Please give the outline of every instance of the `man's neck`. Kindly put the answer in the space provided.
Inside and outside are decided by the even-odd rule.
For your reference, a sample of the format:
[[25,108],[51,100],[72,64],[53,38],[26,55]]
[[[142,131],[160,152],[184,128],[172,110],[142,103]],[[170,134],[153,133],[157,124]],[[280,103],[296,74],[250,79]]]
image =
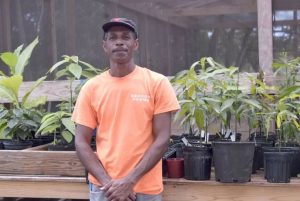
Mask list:
[[111,76],[116,77],[123,77],[129,74],[134,71],[136,65],[132,62],[133,63],[121,64],[115,64],[117,63],[112,64],[111,62],[110,67],[110,68],[109,72]]

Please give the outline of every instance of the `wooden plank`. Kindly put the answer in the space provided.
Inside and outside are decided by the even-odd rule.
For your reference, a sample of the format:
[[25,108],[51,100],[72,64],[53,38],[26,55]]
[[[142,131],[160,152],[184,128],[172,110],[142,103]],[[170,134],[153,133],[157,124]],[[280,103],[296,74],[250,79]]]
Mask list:
[[258,39],[259,59],[259,63],[260,67],[266,74],[267,75],[271,75],[273,71],[272,72],[273,52],[273,45],[272,24],[272,0],[257,0],[258,30]]
[[0,150],[0,162],[1,166],[0,171],[1,174],[31,175],[45,175],[68,176],[85,176],[85,170],[78,158],[75,151],[26,151],[4,150]]
[[[60,101],[68,99],[70,95],[70,85],[69,81],[65,80],[61,80],[57,81],[46,81],[33,91],[33,92],[30,97],[31,98],[35,98],[41,96],[46,96],[48,101]],[[21,86],[19,92],[20,90],[19,96],[19,100],[21,100],[24,95],[26,90],[27,90],[32,86],[34,82],[24,82]],[[73,90],[74,92],[75,87],[81,82],[79,80],[75,80],[72,85]],[[0,103],[5,103],[9,102],[8,100],[0,97]]]
[[299,10],[300,8],[300,1],[298,0],[274,0],[272,1],[273,7],[273,9],[276,10]]
[[250,0],[244,1],[236,0],[232,0],[230,1],[219,1],[215,3],[204,6],[201,5],[199,6],[196,4],[187,8],[178,9],[174,9],[170,8],[171,9],[166,10],[168,16],[201,16],[206,15],[204,16],[213,15],[219,15],[234,14],[238,14],[251,13],[256,12],[257,8],[256,7],[256,0]]
[[164,8],[159,5],[153,5],[153,3],[149,2],[145,2],[137,4],[138,3],[129,3],[125,1],[113,0],[108,0],[118,5],[120,5],[128,9],[130,9],[143,14],[146,15],[148,15],[152,17],[175,25],[180,27],[187,28],[188,28],[194,24],[196,23],[192,19],[176,18],[166,15],[166,11],[165,8]]
[[4,181],[0,181],[0,197],[21,197],[34,198],[32,197],[39,198],[57,198],[80,199],[88,199],[88,189],[87,185],[83,182],[73,182],[65,181],[67,182],[46,181],[42,182],[30,181],[21,181],[8,180]]
[[290,186],[292,185],[278,186],[266,187],[235,184],[223,184],[219,183],[219,185],[207,185],[206,183],[202,183],[166,183],[164,186],[165,190],[163,196],[163,201],[181,201],[185,200],[202,201],[229,201],[233,200],[246,201],[273,201],[277,200],[294,201],[298,201],[300,195],[299,186]]

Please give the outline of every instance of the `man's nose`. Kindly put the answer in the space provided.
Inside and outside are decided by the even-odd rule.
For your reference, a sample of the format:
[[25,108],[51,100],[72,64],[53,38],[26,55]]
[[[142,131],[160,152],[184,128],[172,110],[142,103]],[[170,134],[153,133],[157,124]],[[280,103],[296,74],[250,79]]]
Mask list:
[[122,39],[118,39],[116,42],[116,45],[120,46],[123,45],[124,45],[124,44]]

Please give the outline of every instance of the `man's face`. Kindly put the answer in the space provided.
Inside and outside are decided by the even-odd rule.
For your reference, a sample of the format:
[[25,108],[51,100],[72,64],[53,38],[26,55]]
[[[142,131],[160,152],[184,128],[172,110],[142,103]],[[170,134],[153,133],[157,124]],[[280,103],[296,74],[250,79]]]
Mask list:
[[107,32],[103,41],[103,47],[105,52],[112,61],[122,64],[123,63],[127,63],[133,58],[133,54],[138,48],[138,41],[135,37],[133,32],[129,29],[125,27],[121,26],[114,26]]

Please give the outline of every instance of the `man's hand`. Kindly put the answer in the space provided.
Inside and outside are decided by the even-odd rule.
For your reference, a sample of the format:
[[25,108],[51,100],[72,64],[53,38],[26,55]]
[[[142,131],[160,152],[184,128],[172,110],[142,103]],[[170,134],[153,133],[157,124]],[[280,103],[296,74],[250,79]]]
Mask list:
[[136,184],[127,178],[122,178],[124,179],[120,179],[112,180],[102,187],[105,192],[105,196],[107,197],[108,201],[134,201],[136,200],[136,196],[134,192],[133,191],[133,187]]

